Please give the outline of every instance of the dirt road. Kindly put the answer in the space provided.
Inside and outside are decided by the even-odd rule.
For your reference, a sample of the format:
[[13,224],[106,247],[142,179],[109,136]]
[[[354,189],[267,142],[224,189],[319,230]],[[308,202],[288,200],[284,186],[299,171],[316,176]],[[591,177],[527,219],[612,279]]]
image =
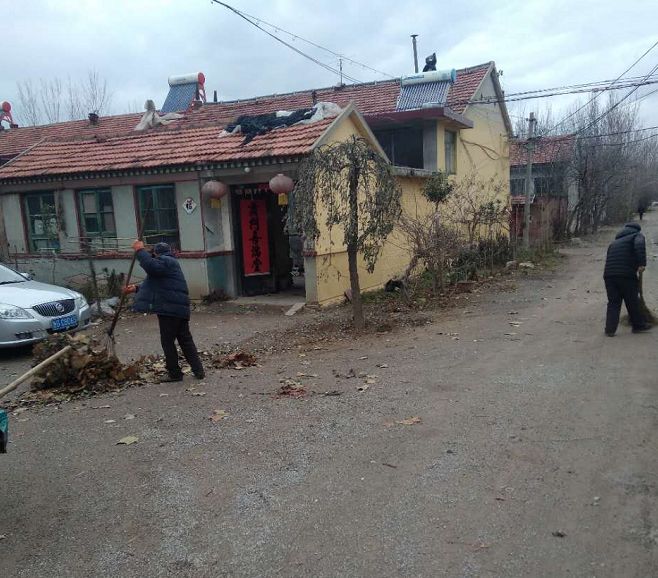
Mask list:
[[[262,367],[215,373],[202,385],[191,382],[144,387],[82,403],[25,412],[13,418],[13,444],[0,460],[0,576],[34,577],[397,576],[497,577],[562,576],[645,578],[658,575],[658,360],[658,332],[633,336],[626,326],[613,339],[603,336],[605,297],[600,278],[609,231],[598,240],[565,250],[567,258],[556,273],[535,274],[520,283],[517,291],[485,294],[425,327],[267,359]],[[647,292],[658,297],[657,218],[650,215]],[[303,399],[277,398],[272,395],[287,377],[303,383],[312,394]],[[127,434],[140,438],[132,445],[114,445]],[[215,409],[229,414],[216,423],[209,419]],[[371,377],[345,378],[350,369]]]

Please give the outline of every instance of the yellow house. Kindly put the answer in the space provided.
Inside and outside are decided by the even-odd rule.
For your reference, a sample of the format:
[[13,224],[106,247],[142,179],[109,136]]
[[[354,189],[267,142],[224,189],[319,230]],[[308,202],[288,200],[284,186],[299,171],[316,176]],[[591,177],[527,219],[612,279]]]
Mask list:
[[[129,242],[143,228],[147,242],[167,241],[176,249],[194,299],[219,290],[233,297],[290,291],[309,303],[326,304],[340,300],[349,286],[346,252],[324,230],[313,248],[302,251],[302,244],[283,227],[287,209],[270,190],[268,182],[280,172],[295,179],[300,161],[317,146],[359,135],[390,160],[402,188],[404,207],[416,207],[421,201],[419,194],[425,178],[440,169],[459,178],[475,171],[480,178],[509,179],[508,137],[510,125],[493,62],[461,70],[425,73],[391,81],[334,87],[236,101],[182,103],[181,117],[166,124],[146,122],[154,117],[152,110],[144,115],[121,115],[35,127],[14,127],[0,133],[0,231],[0,251],[3,258],[47,281],[71,284],[88,274],[88,256],[83,249],[89,240],[98,271],[126,273],[130,262]],[[374,289],[404,271],[410,256],[394,234],[385,246],[374,273],[361,272],[362,289]],[[218,181],[224,194],[221,199],[204,194],[203,184],[209,180]]]

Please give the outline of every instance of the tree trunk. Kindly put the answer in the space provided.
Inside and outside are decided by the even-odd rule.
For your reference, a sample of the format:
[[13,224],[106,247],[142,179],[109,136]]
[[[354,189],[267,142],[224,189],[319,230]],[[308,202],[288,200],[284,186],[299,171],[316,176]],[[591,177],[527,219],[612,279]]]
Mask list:
[[365,326],[358,271],[358,235],[359,225],[358,202],[358,181],[359,173],[358,168],[353,166],[350,172],[349,185],[349,198],[350,222],[345,225],[349,227],[349,236],[347,246],[350,281],[352,296],[352,303],[354,328],[358,331],[363,330]]

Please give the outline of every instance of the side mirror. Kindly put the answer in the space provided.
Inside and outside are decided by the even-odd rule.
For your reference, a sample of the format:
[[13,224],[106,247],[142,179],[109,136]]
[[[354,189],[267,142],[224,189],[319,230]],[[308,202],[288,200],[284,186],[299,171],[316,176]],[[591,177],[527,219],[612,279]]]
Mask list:
[[25,279],[29,281],[33,280],[33,275],[30,273],[21,273],[19,274],[25,278]]

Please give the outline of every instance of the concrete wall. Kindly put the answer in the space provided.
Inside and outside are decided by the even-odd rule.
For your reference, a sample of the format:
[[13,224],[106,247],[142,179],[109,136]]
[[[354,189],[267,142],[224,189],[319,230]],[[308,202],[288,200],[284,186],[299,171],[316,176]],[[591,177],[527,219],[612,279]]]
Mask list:
[[5,194],[0,197],[0,201],[2,204],[2,213],[4,220],[6,235],[10,254],[16,253],[24,253],[27,251],[26,238],[22,216],[21,201],[21,196],[17,194]]
[[66,189],[61,191],[56,192],[56,202],[58,206],[60,229],[59,236],[61,253],[80,253],[80,245],[79,238],[81,234],[76,204],[76,196],[74,191],[70,189]]
[[117,234],[117,238],[121,240],[118,245],[122,246],[128,244],[130,239],[135,239],[138,235],[134,190],[131,185],[112,186],[112,198],[114,209]]
[[[204,233],[202,214],[203,210],[201,206],[200,193],[200,189],[198,180],[176,183],[176,200],[178,216],[181,250],[186,251],[201,251],[205,250]],[[188,214],[183,207],[185,199],[192,198],[197,206],[193,212]]]

